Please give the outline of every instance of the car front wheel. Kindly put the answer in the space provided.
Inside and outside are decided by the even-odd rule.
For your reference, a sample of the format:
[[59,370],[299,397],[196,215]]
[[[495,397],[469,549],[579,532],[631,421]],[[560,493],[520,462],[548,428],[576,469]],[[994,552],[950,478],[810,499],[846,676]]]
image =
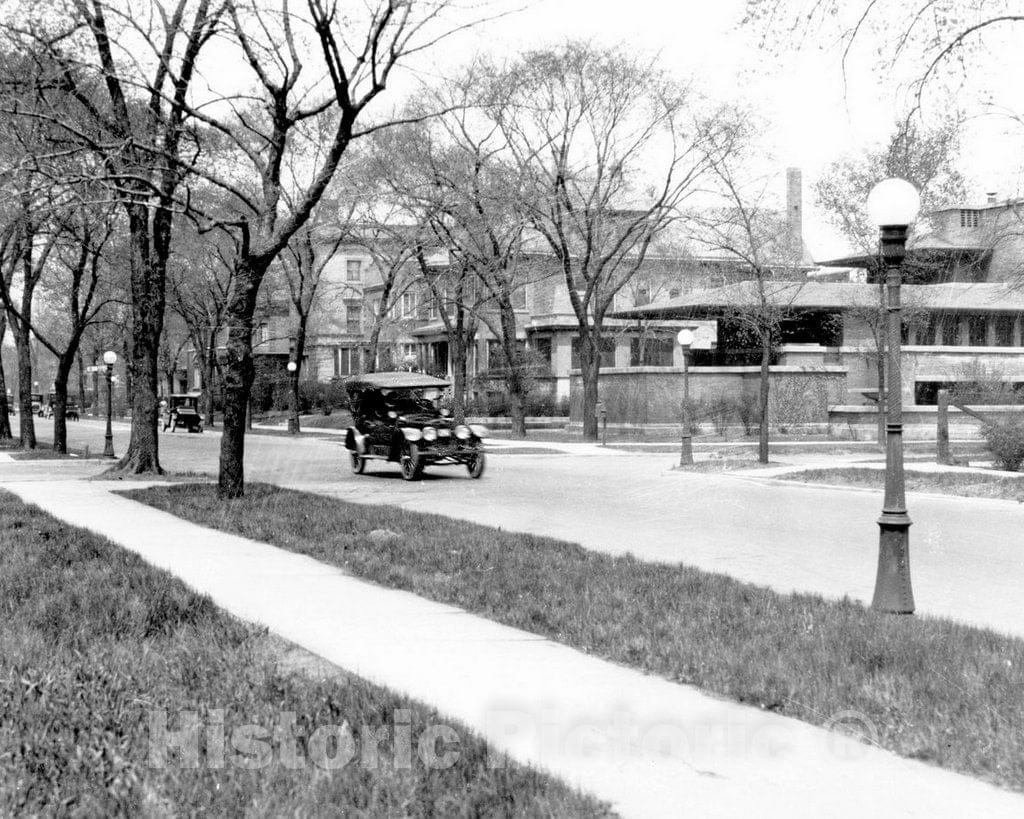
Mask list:
[[353,450],[350,454],[351,462],[351,467],[354,474],[363,474],[366,467],[366,458],[362,457],[357,451]]
[[476,479],[481,477],[484,472],[485,466],[485,454],[481,452],[474,455],[466,464],[470,477]]
[[405,448],[402,453],[400,461],[401,473],[404,480],[411,481],[417,480],[421,477],[423,467],[418,446],[413,443],[409,443]]

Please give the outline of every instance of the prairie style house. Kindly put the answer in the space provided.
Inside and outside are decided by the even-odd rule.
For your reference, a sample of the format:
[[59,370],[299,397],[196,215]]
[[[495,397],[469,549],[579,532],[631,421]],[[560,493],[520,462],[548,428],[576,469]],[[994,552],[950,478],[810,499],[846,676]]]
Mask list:
[[[902,291],[904,307],[901,391],[909,408],[933,405],[938,388],[987,379],[1024,387],[1024,340],[1021,322],[1024,300],[1020,274],[1024,251],[1024,202],[990,200],[981,206],[946,208],[928,215],[909,245]],[[811,280],[768,284],[766,295],[782,316],[779,342],[773,357],[772,376],[782,400],[789,394],[800,396],[793,407],[773,407],[777,420],[828,423],[834,427],[864,422],[878,390],[877,334],[881,325],[880,288],[876,281],[876,257],[864,256],[825,261],[823,267],[839,269],[846,282]],[[694,353],[692,376],[697,395],[749,393],[756,378],[749,348],[729,333],[729,316],[756,302],[757,288],[750,281],[685,294],[676,298],[619,313],[651,320],[714,320],[719,330],[712,350]],[[652,407],[623,407],[623,413],[670,421]],[[626,392],[609,378],[609,393]],[[647,379],[668,374],[647,373]]]

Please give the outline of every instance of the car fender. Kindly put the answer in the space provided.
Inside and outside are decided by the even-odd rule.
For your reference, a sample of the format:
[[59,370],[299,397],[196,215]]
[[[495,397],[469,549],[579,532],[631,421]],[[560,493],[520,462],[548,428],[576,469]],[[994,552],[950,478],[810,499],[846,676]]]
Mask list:
[[345,442],[345,447],[350,450],[354,450],[360,454],[365,454],[366,448],[365,436],[360,433],[357,429],[349,427],[346,433]]

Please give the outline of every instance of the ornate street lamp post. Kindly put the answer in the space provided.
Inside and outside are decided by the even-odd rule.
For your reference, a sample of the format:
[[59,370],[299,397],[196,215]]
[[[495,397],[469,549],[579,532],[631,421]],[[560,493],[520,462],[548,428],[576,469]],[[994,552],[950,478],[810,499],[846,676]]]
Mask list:
[[909,529],[911,522],[906,510],[902,432],[901,326],[900,285],[908,228],[916,218],[920,203],[918,191],[905,180],[891,178],[878,183],[868,195],[867,208],[872,221],[879,226],[882,263],[885,270],[887,323],[885,390],[886,410],[886,459],[885,490],[882,513],[878,520],[880,531],[878,567],[872,607],[883,612],[909,614],[914,611],[909,562]]
[[694,334],[691,330],[684,328],[677,334],[677,341],[682,349],[683,385],[681,442],[680,459],[679,466],[693,465],[692,444],[692,423],[690,415],[689,386],[689,367],[688,362],[690,349],[694,341]]
[[113,369],[117,359],[116,353],[112,351],[106,351],[103,356],[105,366],[107,401],[105,444],[103,455],[106,457],[115,457],[112,434],[112,381]]
[[290,413],[288,421],[288,432],[294,435],[299,433],[299,417],[298,394],[297,380],[298,376],[298,365],[293,359],[287,363],[287,370],[289,374],[289,394]]

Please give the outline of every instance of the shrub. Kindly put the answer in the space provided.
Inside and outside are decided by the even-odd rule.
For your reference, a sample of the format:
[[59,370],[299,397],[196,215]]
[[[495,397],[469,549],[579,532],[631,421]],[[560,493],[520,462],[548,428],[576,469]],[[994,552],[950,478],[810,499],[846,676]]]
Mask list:
[[348,404],[347,395],[342,381],[338,379],[327,382],[320,382],[313,379],[309,379],[300,382],[299,386],[300,396],[300,410],[305,413],[315,410],[329,416],[334,409],[346,408]]
[[726,433],[731,419],[737,412],[736,402],[731,398],[723,396],[716,396],[706,400],[701,410],[703,416],[711,421],[717,434],[724,437]]
[[998,467],[1008,471],[1019,471],[1024,459],[1024,419],[1012,419],[1008,421],[995,422],[985,426],[983,433],[989,448],[993,455]]
[[756,427],[760,424],[760,415],[759,398],[757,394],[744,392],[736,401],[736,412],[747,436],[751,435]]

